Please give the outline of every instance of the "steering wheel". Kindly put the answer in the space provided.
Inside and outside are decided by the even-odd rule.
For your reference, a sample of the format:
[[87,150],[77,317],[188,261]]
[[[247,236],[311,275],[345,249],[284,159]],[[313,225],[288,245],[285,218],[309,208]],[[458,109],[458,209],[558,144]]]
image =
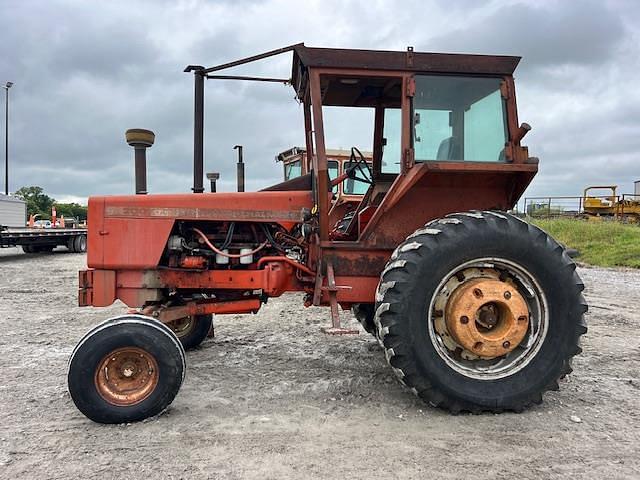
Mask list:
[[[373,173],[371,168],[361,152],[357,147],[351,147],[350,163],[352,164],[346,171],[348,178],[366,183],[373,186]],[[363,176],[362,178],[356,174],[356,170],[360,172]],[[356,153],[360,157],[356,159]]]

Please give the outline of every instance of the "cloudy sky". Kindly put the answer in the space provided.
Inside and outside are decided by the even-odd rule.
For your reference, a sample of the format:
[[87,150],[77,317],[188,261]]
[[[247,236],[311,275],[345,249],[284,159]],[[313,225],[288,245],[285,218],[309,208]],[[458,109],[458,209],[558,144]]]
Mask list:
[[[524,57],[516,72],[520,120],[534,126],[525,142],[542,167],[526,195],[578,195],[585,184],[618,184],[628,193],[640,175],[640,5],[637,0],[587,1],[517,1],[433,0],[298,1],[204,0],[146,1],[0,0],[0,82],[11,81],[10,191],[25,185],[40,185],[56,199],[85,201],[88,195],[133,192],[133,154],[122,138],[127,127],[149,128],[156,132],[156,144],[148,154],[148,182],[151,193],[189,191],[192,176],[192,76],[182,72],[185,64],[213,65],[301,41],[310,46],[403,50],[410,44],[418,51],[511,54]],[[277,84],[209,81],[206,87],[205,171],[221,171],[220,190],[235,189],[235,144],[244,144],[248,190],[277,182],[283,174],[273,155],[292,146],[303,144],[302,113],[290,87]],[[354,144],[367,148],[371,126],[333,116],[327,137],[328,147],[347,147]],[[258,75],[289,76],[291,53],[234,71]]]

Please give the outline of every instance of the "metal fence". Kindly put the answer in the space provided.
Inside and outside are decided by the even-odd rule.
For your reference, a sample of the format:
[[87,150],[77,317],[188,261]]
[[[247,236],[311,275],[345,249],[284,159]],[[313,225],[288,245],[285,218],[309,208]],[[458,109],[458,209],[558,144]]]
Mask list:
[[623,194],[621,199],[623,203],[628,205],[629,204],[636,203],[640,204],[640,194]]

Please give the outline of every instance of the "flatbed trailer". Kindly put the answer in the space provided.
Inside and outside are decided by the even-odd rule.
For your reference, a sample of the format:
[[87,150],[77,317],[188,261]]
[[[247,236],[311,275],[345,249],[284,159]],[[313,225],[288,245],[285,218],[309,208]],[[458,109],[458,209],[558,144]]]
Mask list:
[[17,246],[21,246],[25,253],[35,253],[50,252],[57,246],[61,245],[67,247],[69,251],[79,253],[86,252],[87,244],[87,230],[83,228],[51,228],[47,229],[43,228],[19,227],[0,227],[0,247],[4,248]]

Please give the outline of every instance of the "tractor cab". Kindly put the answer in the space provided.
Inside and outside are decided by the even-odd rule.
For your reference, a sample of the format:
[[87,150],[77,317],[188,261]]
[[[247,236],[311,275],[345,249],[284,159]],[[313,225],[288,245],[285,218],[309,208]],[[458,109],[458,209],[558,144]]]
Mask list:
[[[350,150],[340,149],[326,149],[327,165],[330,185],[333,195],[329,215],[335,232],[340,231],[354,215],[357,207],[359,206],[371,183],[371,163],[372,153],[368,151],[360,152],[356,147]],[[301,147],[293,147],[276,155],[276,162],[281,162],[283,166],[284,180],[286,182],[308,175],[311,181],[309,170],[311,166],[306,150]],[[367,165],[360,171],[359,153],[364,157]],[[361,175],[355,175],[357,170]]]
[[[357,160],[354,156],[356,151],[341,149],[327,149],[327,163],[329,179],[331,183],[336,183],[332,186],[332,190],[337,196],[351,200],[360,200],[360,198],[366,192],[370,180],[369,178],[361,179],[348,175],[344,181],[335,181],[338,177],[349,172],[352,168],[356,166]],[[284,181],[292,180],[309,173],[308,168],[311,164],[308,158],[306,150],[301,147],[293,147],[276,155],[275,160],[282,163]],[[372,152],[366,151],[362,153],[370,170]]]
[[369,110],[373,119],[372,160],[370,169],[363,160],[351,170],[346,178],[360,178],[367,186],[359,205],[339,219],[331,204],[321,195],[315,197],[319,212],[327,212],[326,218],[319,217],[320,238],[326,242],[351,241],[371,247],[396,245],[400,240],[400,230],[419,228],[425,215],[434,218],[452,211],[469,209],[479,201],[491,208],[510,209],[537,172],[537,159],[529,157],[527,149],[519,143],[530,128],[527,124],[518,125],[513,75],[520,57],[419,53],[410,48],[405,52],[391,52],[312,48],[299,45],[293,47],[292,84],[304,109],[308,169],[317,172],[314,192],[325,192],[326,172],[329,166],[323,124],[326,107]]

